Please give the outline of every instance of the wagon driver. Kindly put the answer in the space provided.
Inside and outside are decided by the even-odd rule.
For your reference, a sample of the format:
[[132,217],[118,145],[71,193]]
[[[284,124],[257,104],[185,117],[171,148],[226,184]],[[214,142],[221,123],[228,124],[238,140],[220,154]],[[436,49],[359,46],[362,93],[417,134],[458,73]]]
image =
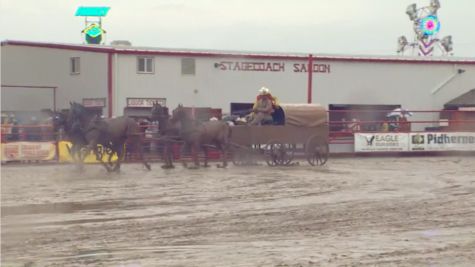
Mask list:
[[251,120],[248,125],[259,125],[266,122],[273,122],[272,114],[277,106],[277,99],[271,95],[270,91],[267,87],[262,87],[259,91],[259,93],[253,106],[253,111],[251,114]]

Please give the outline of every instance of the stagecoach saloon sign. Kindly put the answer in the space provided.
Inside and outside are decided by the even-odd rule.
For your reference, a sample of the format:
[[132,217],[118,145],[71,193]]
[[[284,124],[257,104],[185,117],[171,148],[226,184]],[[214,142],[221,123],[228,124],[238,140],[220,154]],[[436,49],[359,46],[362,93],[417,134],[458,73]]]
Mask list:
[[[308,63],[294,63],[291,65],[287,66],[285,62],[252,61],[222,61],[214,63],[214,67],[222,71],[232,71],[265,72],[284,72],[289,68],[295,73],[304,73],[308,72]],[[313,63],[313,73],[331,73],[331,65],[322,63]]]
[[154,103],[157,103],[163,106],[166,106],[166,98],[127,98],[127,107],[152,107]]

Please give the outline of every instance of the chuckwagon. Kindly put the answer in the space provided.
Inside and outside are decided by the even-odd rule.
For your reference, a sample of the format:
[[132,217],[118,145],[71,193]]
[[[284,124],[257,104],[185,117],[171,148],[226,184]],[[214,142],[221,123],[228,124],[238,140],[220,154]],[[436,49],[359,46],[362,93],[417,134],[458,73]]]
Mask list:
[[274,118],[280,122],[270,125],[260,125],[256,126],[244,125],[236,125],[232,127],[231,142],[231,148],[234,164],[241,165],[252,163],[258,154],[263,156],[269,166],[276,166],[291,165],[295,157],[302,156],[313,166],[325,164],[328,158],[329,151],[328,140],[329,129],[327,119],[327,112],[323,107],[317,104],[281,104],[278,113],[280,118]]

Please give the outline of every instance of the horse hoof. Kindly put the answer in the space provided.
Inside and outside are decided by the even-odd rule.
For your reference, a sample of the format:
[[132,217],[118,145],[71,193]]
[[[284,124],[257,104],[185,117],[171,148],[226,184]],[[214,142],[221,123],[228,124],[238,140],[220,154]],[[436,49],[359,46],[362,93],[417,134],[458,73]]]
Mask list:
[[210,166],[211,165],[206,165],[208,164],[202,166],[205,168],[209,168]]
[[187,168],[189,169],[199,169],[199,166],[191,166],[189,167]]

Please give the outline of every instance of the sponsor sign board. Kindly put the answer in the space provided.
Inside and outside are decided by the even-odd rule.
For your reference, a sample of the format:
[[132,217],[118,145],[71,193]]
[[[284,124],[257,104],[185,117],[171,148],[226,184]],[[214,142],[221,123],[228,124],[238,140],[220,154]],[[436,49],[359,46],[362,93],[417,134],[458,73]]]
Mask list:
[[[284,72],[290,69],[295,73],[308,73],[308,63],[297,63],[289,64],[285,62],[265,61],[221,61],[215,63],[214,66],[220,70],[225,71],[260,72]],[[317,73],[331,73],[331,65],[329,64],[313,63],[312,72]]]
[[408,133],[355,133],[354,137],[355,139],[355,152],[391,152],[408,151],[408,143],[409,137]]
[[[72,145],[70,142],[66,141],[61,141],[58,143],[59,147],[59,162],[74,162],[70,152]],[[98,163],[98,162],[94,153],[90,152],[84,159],[84,163]],[[107,162],[108,160],[108,155],[104,153],[103,154],[102,161]],[[111,161],[115,162],[117,159],[117,154],[113,154]],[[99,149],[103,149],[102,148],[99,144]]]
[[475,151],[475,132],[421,132],[419,133],[410,133],[409,144],[409,150],[412,151]]
[[83,98],[82,102],[85,107],[105,107],[106,105],[106,98]]
[[166,106],[166,98],[127,98],[127,107],[152,107],[155,102],[163,106]]
[[13,142],[9,143],[1,143],[1,161],[10,161],[33,160],[54,160],[56,155],[56,147],[54,143],[50,142]]

